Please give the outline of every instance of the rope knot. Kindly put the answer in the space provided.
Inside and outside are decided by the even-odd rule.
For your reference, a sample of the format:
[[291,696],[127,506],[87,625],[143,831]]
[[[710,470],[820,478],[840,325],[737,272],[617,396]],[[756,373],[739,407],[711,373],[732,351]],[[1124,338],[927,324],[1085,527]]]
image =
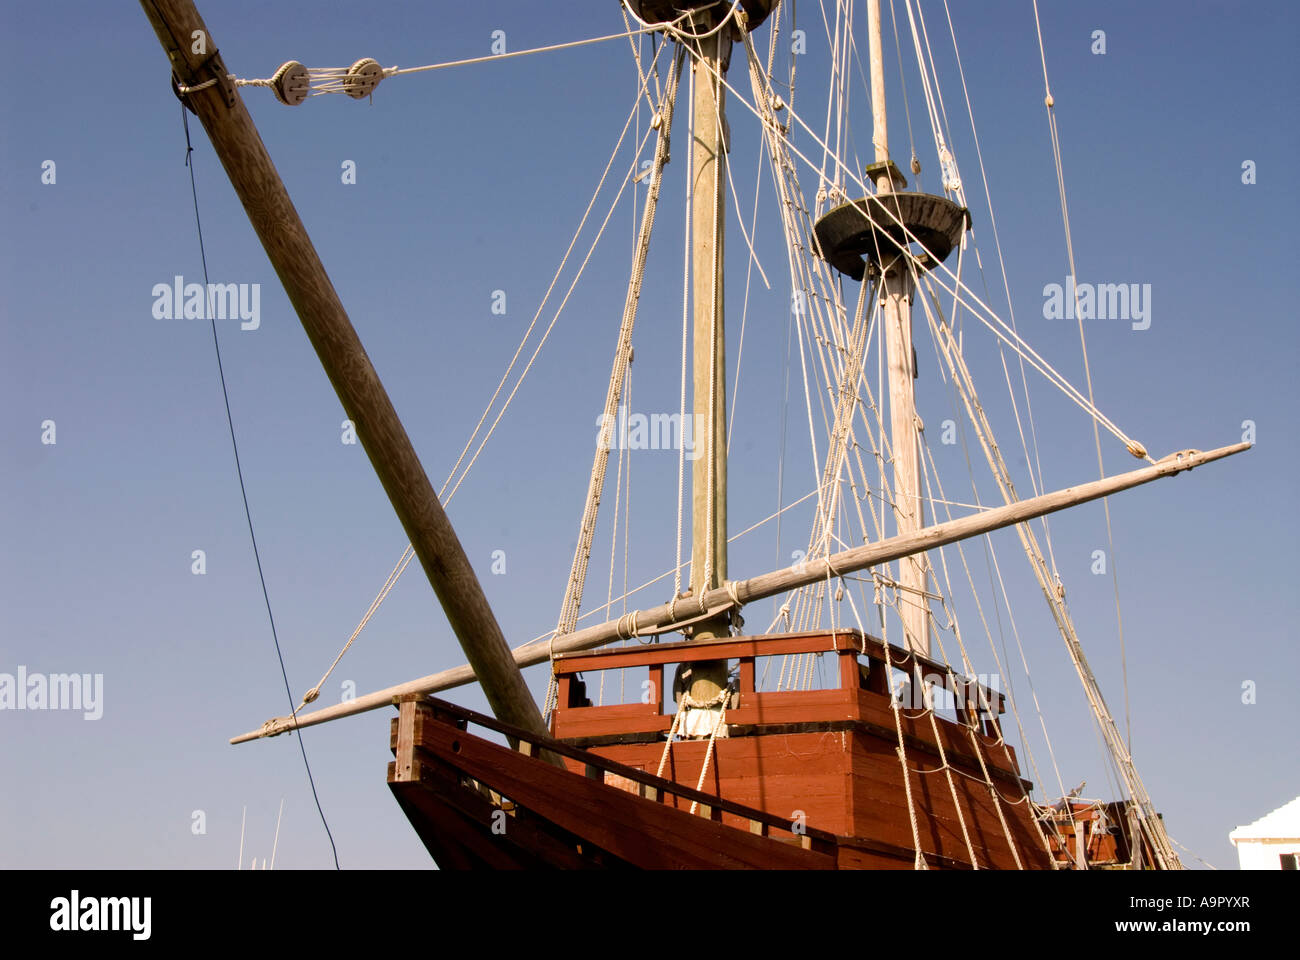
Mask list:
[[731,692],[730,687],[724,687],[714,696],[705,700],[697,701],[687,693],[683,693],[681,700],[681,705],[687,708],[698,709],[710,709],[714,707],[723,705],[730,696]]

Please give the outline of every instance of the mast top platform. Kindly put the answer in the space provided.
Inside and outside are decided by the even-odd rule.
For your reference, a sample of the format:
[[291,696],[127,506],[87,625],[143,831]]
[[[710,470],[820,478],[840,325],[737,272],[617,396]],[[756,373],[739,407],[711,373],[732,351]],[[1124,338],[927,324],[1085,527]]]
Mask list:
[[[639,18],[649,24],[663,23],[678,19],[684,12],[691,12],[717,6],[716,0],[627,0],[628,5]],[[768,18],[777,0],[741,0],[741,5],[748,19],[747,29],[753,31]]]
[[871,261],[878,267],[919,241],[924,250],[914,251],[918,269],[930,270],[945,260],[970,226],[969,210],[944,197],[919,193],[892,192],[873,195],[847,202],[825,213],[814,227],[818,255],[836,269],[858,281],[862,280]]

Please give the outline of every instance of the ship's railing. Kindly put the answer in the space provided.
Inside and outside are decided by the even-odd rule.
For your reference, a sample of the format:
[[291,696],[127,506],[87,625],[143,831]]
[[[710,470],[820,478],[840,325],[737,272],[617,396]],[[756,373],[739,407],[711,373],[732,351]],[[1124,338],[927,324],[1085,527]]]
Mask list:
[[[720,823],[724,814],[747,823],[750,833],[796,843],[815,852],[834,853],[837,841],[833,833],[800,824],[797,830],[791,821],[762,810],[722,798],[645,772],[549,737],[543,737],[488,716],[442,700],[411,693],[393,699],[400,712],[402,702],[413,702],[428,710],[433,719],[464,731],[472,724],[504,736],[515,750],[529,756],[536,756],[544,750],[580,764],[587,777],[609,783],[612,777],[623,782],[619,788],[636,785],[631,791],[646,799],[663,803],[669,798],[677,798],[677,806],[696,804],[696,814]],[[395,751],[398,744],[397,721],[394,721],[391,746]]]
[[[551,665],[558,684],[558,701],[552,733],[596,744],[604,736],[662,736],[672,727],[672,714],[665,711],[664,666],[724,660],[739,660],[738,688],[726,712],[727,725],[738,728],[860,719],[860,690],[890,696],[887,667],[908,672],[914,679],[908,690],[917,691],[923,684],[929,687],[932,704],[936,688],[950,691],[958,721],[977,728],[982,722],[986,736],[1000,737],[997,718],[1005,709],[1004,694],[980,681],[959,674],[947,665],[854,630],[725,638],[562,654],[556,656]],[[760,657],[831,653],[837,655],[837,684],[828,690],[760,691],[756,690],[756,664]],[[646,680],[640,685],[640,702],[592,707],[581,674],[636,667],[647,668]],[[905,704],[909,709],[922,707],[924,703]]]

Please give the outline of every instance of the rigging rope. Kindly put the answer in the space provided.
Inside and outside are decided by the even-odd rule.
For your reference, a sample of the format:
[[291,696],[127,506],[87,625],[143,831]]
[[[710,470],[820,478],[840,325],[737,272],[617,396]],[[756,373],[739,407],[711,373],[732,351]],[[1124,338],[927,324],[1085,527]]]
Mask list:
[[[909,146],[911,153],[910,168],[914,176],[920,177],[921,165],[917,156],[910,114],[910,108],[907,95],[907,88],[903,74],[903,63],[897,27],[897,21],[894,5],[894,0],[889,0],[891,26],[896,46],[896,55],[899,67],[900,85],[904,107],[909,140]],[[919,178],[915,186],[920,189]]]
[[[1179,865],[1131,758],[1118,734],[1112,717],[1089,665],[1064,601],[1064,590],[1059,581],[1052,583],[1044,556],[1032,531],[1027,524],[1016,524],[1015,529],[1029,557],[1033,570],[1059,629],[1098,724],[1142,819],[1157,856],[1169,867],[1176,869]],[[967,386],[963,384],[962,395],[1006,503],[1018,499],[997,446],[992,440],[991,430],[977,402],[972,405]],[[970,379],[961,355],[950,350],[946,356],[955,377]],[[950,344],[952,335],[944,323],[939,323],[939,329]]]
[[[250,506],[240,460],[228,390],[223,367],[214,311],[209,310],[214,348],[241,495],[255,561],[286,694],[292,709],[293,699],[276,627],[254,530]],[[212,290],[209,280],[199,209],[193,159],[193,149],[189,132],[187,107],[182,103],[181,112],[186,142],[185,164],[189,170],[205,290]],[[338,859],[337,848],[321,805],[303,741],[301,728],[294,727],[314,801],[330,844],[336,870],[341,869]]]
[[[646,260],[655,218],[663,169],[668,159],[668,146],[680,72],[685,57],[678,53],[657,115],[661,117],[653,162],[648,195],[642,218],[641,231],[634,257],[602,418],[600,431],[565,597],[551,645],[553,654],[554,639],[571,632],[575,627],[585,585],[586,574],[608,462],[611,434],[622,394],[624,378],[631,358],[633,329],[635,324]],[[554,703],[556,683],[553,670],[547,696],[547,714]],[[623,443],[620,447],[620,471],[622,460]]]
[[[1133,455],[1153,463],[1144,446],[1127,435],[1035,351],[966,285],[961,283],[950,268],[935,257],[906,226],[895,212],[882,205],[877,205],[870,211],[858,204],[863,216],[874,224],[873,212],[883,211],[894,225],[903,228],[906,242],[915,245],[938,265],[928,274],[955,296],[965,293],[962,301],[995,335],[1008,344],[1076,404],[1120,440]],[[732,93],[739,103],[758,117],[766,129],[774,125],[774,121],[745,99],[722,77],[714,71],[719,83]],[[817,166],[782,135],[781,146],[815,171]],[[790,109],[790,115],[823,150],[829,152],[829,148],[794,111]],[[866,188],[860,176],[835,157],[836,164],[858,188],[866,192]],[[937,278],[940,273],[953,277],[958,285],[950,288]],[[752,59],[756,56],[747,40],[747,47]]]
[[[559,307],[503,403],[496,417],[478,444],[463,471],[461,466],[496,404],[543,313],[593,210],[638,110],[641,96],[648,78],[643,77],[635,102],[570,242],[536,311],[485,408],[438,493],[439,498],[446,506],[452,500],[498,426],[550,335],[603,234],[633,173],[630,168]],[[395,579],[385,584],[321,682],[322,684],[392,589]],[[401,576],[414,553],[409,543],[398,562],[397,577]],[[649,129],[637,147],[636,155],[640,155],[649,134]],[[305,697],[296,710],[311,701]]]
[[[896,751],[900,764],[914,848],[914,869],[919,870],[929,869],[922,847],[911,785],[910,768],[907,762],[905,740],[902,728],[901,707],[901,688],[896,688],[890,654],[890,645],[886,640],[882,645],[885,676],[889,690],[897,740]],[[849,602],[859,629],[865,633],[856,605],[849,593]]]
[[[294,105],[301,103],[307,94],[303,90],[301,96],[285,99],[281,79],[289,66],[297,67],[306,78],[311,96],[330,94],[345,94],[356,99],[369,95],[382,79],[475,64],[499,61],[541,53],[574,48],[651,33],[663,28],[662,24],[643,24],[642,27],[615,34],[490,55],[405,68],[379,66],[374,60],[364,59],[349,67],[304,68],[295,61],[288,61],[273,78],[243,79],[232,73],[226,76],[236,86],[271,88],[282,102]],[[195,85],[177,85],[178,93],[185,94],[205,89],[219,82],[215,77]]]
[[[1034,14],[1045,85],[1045,104],[1048,116],[1069,265],[1071,277],[1077,278],[1072,237],[1070,226],[1057,122],[1054,111],[1054,101],[1048,80],[1045,50],[1039,18],[1037,0],[1034,0]],[[1118,637],[1120,646],[1125,704],[1126,736],[1128,751],[1131,755],[1131,716],[1126,652],[1119,592],[1117,565],[1114,548],[1108,497],[1102,497],[1104,511],[1116,612]],[[1082,316],[1078,308],[1078,286],[1074,285],[1075,304],[1089,403],[1093,397],[1093,387]],[[1095,420],[1093,424],[1099,474],[1103,479],[1105,475],[1099,434]],[[1176,857],[1171,848],[1168,853]]]

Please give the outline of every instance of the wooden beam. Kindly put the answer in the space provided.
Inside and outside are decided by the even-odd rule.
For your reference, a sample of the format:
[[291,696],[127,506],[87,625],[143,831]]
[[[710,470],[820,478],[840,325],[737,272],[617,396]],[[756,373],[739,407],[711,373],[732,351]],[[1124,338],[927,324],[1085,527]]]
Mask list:
[[141,0],[142,6],[163,47],[176,79],[188,88],[215,82],[185,95],[204,128],[346,412],[390,500],[495,714],[513,725],[541,733],[545,731],[541,714],[509,649],[476,576],[378,376],[355,331],[236,88],[230,81],[214,40],[191,0]]
[[[786,568],[732,584],[737,598],[743,603],[773,596],[795,588],[978,536],[1178,473],[1250,449],[1251,443],[1241,443],[1205,452],[1185,451],[1143,468],[933,525],[909,536],[895,537],[843,551],[830,557],[804,561],[800,567]],[[389,705],[393,697],[408,693],[429,694],[473,682],[475,675],[471,666],[464,665],[356,698],[352,701],[298,716],[295,725],[304,727]],[[628,637],[631,615],[558,637],[553,645],[556,653],[590,649]],[[295,721],[287,717],[269,720],[262,728],[230,739],[233,744],[280,734],[294,728]],[[523,645],[512,652],[520,667],[548,661],[550,654],[547,640]],[[635,614],[635,620],[643,629],[670,623],[673,610],[667,603]],[[707,606],[722,609],[730,602],[730,592],[724,587],[709,592],[704,599]]]
[[[726,90],[721,81],[729,62],[732,43],[731,30],[724,30],[700,42],[693,58],[691,243],[693,292],[693,418],[690,434],[699,455],[692,463],[692,554],[690,588],[695,597],[719,586],[727,578],[727,473],[724,251],[725,247],[727,146],[724,136]],[[690,694],[697,699],[707,699],[726,683],[724,664],[702,681],[697,677]],[[695,635],[701,638],[729,635],[726,616],[696,626]],[[706,11],[692,23],[701,34],[716,27],[717,11]],[[687,428],[683,424],[680,437],[685,444]],[[693,429],[702,422],[703,431]]]
[[[691,22],[695,31],[708,39],[697,40],[693,54],[691,241],[693,293],[693,410],[690,433],[698,455],[692,463],[692,554],[689,592],[699,598],[727,580],[727,464],[725,287],[726,166],[725,117],[726,90],[721,81],[728,67],[733,41],[730,28],[715,32],[719,9],[701,11]],[[698,662],[692,666],[686,694],[696,702],[711,702],[727,685],[727,663]],[[701,639],[730,636],[731,618],[724,612],[692,626],[692,636]],[[685,445],[688,425],[682,423],[680,439]]]

